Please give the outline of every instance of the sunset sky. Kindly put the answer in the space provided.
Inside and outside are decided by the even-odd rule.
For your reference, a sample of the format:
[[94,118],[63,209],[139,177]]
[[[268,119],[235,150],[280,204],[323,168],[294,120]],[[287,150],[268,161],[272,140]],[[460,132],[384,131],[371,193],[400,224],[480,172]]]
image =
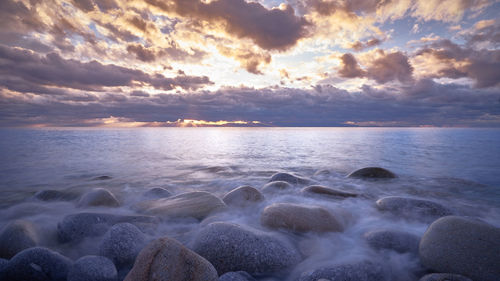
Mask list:
[[228,126],[472,126],[500,126],[500,2],[484,0],[262,0],[258,1],[242,0],[1,0],[0,5],[0,126]]

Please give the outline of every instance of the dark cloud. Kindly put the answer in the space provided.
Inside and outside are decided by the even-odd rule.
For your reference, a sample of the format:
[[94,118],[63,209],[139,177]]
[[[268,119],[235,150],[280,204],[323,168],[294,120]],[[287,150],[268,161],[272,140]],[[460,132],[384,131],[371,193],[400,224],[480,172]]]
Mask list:
[[207,53],[201,50],[191,48],[187,51],[180,48],[175,42],[171,41],[169,47],[162,48],[146,47],[140,44],[129,44],[127,47],[127,51],[132,54],[138,59],[145,62],[152,62],[156,60],[164,57],[175,61],[192,62],[200,63],[207,55]]
[[487,46],[491,44],[493,46],[498,47],[500,43],[500,21],[496,20],[492,20],[492,24],[486,24],[483,26],[478,26],[474,31],[469,33],[465,35],[465,39],[467,40],[467,44],[472,46],[476,45],[485,44]]
[[376,46],[382,43],[382,42],[380,39],[376,38],[372,38],[364,42],[358,41],[355,42],[349,47],[356,51],[362,51],[362,50]]
[[134,54],[136,57],[138,59],[145,62],[150,62],[156,60],[156,56],[155,51],[151,48],[146,48],[139,44],[131,44],[126,47],[128,52]]
[[346,53],[341,57],[342,63],[342,67],[338,72],[339,76],[346,78],[352,78],[363,77],[366,75],[365,73],[360,67],[356,59],[352,54],[348,53]]

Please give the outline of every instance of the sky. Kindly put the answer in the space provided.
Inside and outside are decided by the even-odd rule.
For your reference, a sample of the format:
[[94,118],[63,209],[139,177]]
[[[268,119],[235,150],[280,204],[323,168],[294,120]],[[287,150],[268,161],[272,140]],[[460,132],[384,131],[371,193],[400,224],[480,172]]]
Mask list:
[[67,126],[104,127],[235,126],[395,126],[440,127],[500,127],[500,1],[484,0],[172,0],[0,0],[0,127],[54,127]]

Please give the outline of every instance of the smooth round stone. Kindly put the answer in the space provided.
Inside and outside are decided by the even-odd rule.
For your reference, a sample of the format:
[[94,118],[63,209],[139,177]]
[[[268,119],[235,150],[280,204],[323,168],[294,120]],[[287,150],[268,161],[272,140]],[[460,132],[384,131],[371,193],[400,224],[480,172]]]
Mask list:
[[339,197],[356,197],[359,195],[357,194],[343,191],[323,186],[319,185],[312,185],[306,187],[301,190],[301,193],[306,194],[315,194],[332,196]]
[[272,228],[277,229],[281,228],[298,232],[339,232],[343,231],[343,227],[331,213],[323,207],[302,205],[287,203],[275,203],[265,208],[262,213],[261,220],[262,225]]
[[117,281],[117,272],[115,266],[112,261],[105,257],[99,256],[84,256],[76,261],[73,265],[69,271],[67,281]]
[[379,199],[376,203],[376,207],[381,211],[386,211],[391,213],[397,216],[402,216],[419,220],[428,221],[432,221],[440,217],[451,215],[453,214],[452,211],[440,204],[435,202],[426,200],[403,197],[395,196],[390,196]]
[[86,237],[103,235],[110,227],[118,223],[127,222],[132,224],[141,229],[148,228],[153,226],[158,223],[158,219],[150,216],[127,216],[98,213],[79,213],[66,216],[57,226],[58,232],[58,238],[61,243],[76,242]]
[[143,196],[147,198],[152,198],[156,199],[161,198],[166,198],[171,196],[173,194],[167,190],[163,188],[159,187],[149,188],[146,192],[144,192]]
[[11,222],[4,227],[0,233],[0,258],[4,258],[9,259],[11,258],[23,250],[34,247],[38,244],[38,238],[35,227],[31,222],[22,220],[16,220]]
[[[6,266],[7,266],[8,262],[8,260],[6,259],[0,258],[0,271],[1,273]],[[0,276],[1,278],[1,274],[0,272]]]
[[331,280],[354,281],[374,281],[385,280],[382,268],[380,265],[370,262],[365,261],[352,264],[347,264],[335,265],[328,267],[322,267],[318,269],[306,272],[303,273],[299,279],[299,281],[317,281],[322,279]]
[[71,201],[77,199],[79,196],[79,194],[74,192],[55,190],[41,190],[36,193],[33,197],[35,199],[42,201]]
[[392,178],[396,178],[396,175],[392,172],[383,168],[377,167],[367,167],[355,171],[349,174],[347,177],[354,178],[373,179]]
[[274,173],[269,181],[269,182],[278,181],[284,181],[289,183],[293,185],[298,184],[307,184],[311,181],[310,180],[305,178],[288,173]]
[[400,253],[404,253],[408,252],[417,254],[419,245],[419,237],[410,233],[394,230],[388,230],[383,229],[377,230],[370,231],[364,234],[364,238],[371,247],[377,250],[386,249],[393,250]]
[[255,188],[250,186],[241,186],[236,188],[225,194],[222,199],[227,206],[243,207],[247,206],[252,205],[252,203],[260,202],[264,200],[262,193]]
[[222,200],[208,192],[198,191],[200,192],[189,192],[177,195],[172,197],[147,201],[139,203],[136,207],[140,212],[151,215],[156,215],[169,218],[192,217],[201,220],[214,212],[224,209],[226,205]]
[[153,241],[144,248],[138,256],[132,269],[125,278],[125,281],[139,281],[162,280],[179,280],[202,281],[217,281],[218,277],[217,272],[213,266],[205,259],[182,245],[178,241],[165,237]]
[[419,249],[420,258],[423,265],[437,272],[460,274],[468,277],[474,280],[491,281],[497,280],[500,275],[500,229],[478,220],[472,218],[453,216],[447,216],[439,219],[432,223],[424,234],[420,242]]
[[109,258],[119,268],[130,266],[132,266],[136,257],[140,251],[146,244],[146,237],[137,227],[129,223],[120,223],[112,226],[104,236],[100,246],[100,255]]
[[221,275],[227,272],[238,271],[244,271],[250,274],[263,274],[277,272],[296,265],[301,259],[300,255],[296,248],[287,241],[278,236],[247,227],[225,222],[216,222],[208,225],[201,229],[194,241],[192,249],[213,264],[219,274]]
[[448,273],[433,273],[424,276],[418,281],[474,281],[462,275]]
[[77,205],[80,207],[103,206],[110,207],[118,207],[120,204],[114,195],[109,191],[103,188],[96,188],[84,194],[79,201]]
[[289,190],[292,186],[288,182],[282,181],[274,181],[266,184],[262,187],[262,191],[265,193],[272,193],[281,192],[287,190]]
[[246,272],[242,271],[237,271],[239,272],[228,272],[224,274],[219,277],[219,281],[256,281],[256,279]]
[[35,247],[24,250],[13,257],[8,263],[0,275],[1,280],[18,281],[66,281],[68,272],[72,265],[72,261],[56,252],[42,247]]

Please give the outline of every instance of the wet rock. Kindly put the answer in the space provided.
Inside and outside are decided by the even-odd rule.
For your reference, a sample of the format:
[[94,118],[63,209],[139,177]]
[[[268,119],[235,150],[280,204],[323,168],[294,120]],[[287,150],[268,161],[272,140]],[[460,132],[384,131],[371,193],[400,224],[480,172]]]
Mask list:
[[375,179],[390,178],[395,178],[396,176],[395,174],[390,171],[383,168],[377,167],[367,167],[355,171],[349,174],[348,177],[353,178]]
[[400,253],[404,253],[408,252],[411,253],[418,254],[419,241],[419,237],[410,233],[394,230],[389,230],[382,229],[370,231],[364,234],[364,238],[371,247],[377,250],[387,249],[393,250]]
[[297,184],[307,184],[311,181],[310,180],[305,178],[288,173],[275,173],[271,178],[269,181],[269,182],[278,181],[284,181],[294,185]]
[[220,276],[219,281],[256,281],[256,279],[246,272],[242,271],[237,271],[239,272],[228,272]]
[[192,251],[188,249],[178,242],[167,237],[165,237],[153,241],[149,244],[141,251],[136,260],[134,266],[125,279],[125,281],[144,281],[155,280],[162,281],[179,280],[202,281],[218,281],[218,276],[216,270],[208,261]]
[[241,186],[236,188],[225,194],[222,200],[229,206],[244,207],[252,204],[253,203],[260,202],[264,200],[262,193],[253,187],[249,186]]
[[431,224],[421,239],[419,247],[419,253],[422,264],[427,267],[437,272],[461,274],[475,280],[490,281],[497,280],[500,275],[500,229],[476,219],[464,217],[450,216],[438,219]]
[[7,266],[8,262],[8,260],[1,258],[0,259],[0,276],[1,278],[1,273],[6,266]]
[[301,259],[300,255],[296,248],[287,241],[275,235],[247,227],[229,223],[221,222],[216,222],[208,225],[200,230],[195,239],[192,249],[213,264],[219,274],[234,271],[245,271],[251,274],[260,274],[276,272],[296,265]]
[[370,262],[365,261],[352,264],[347,264],[335,265],[328,267],[324,267],[314,270],[303,273],[299,279],[299,281],[318,281],[323,279],[330,280],[355,281],[374,281],[385,280],[382,268],[380,265]]
[[262,225],[275,229],[282,228],[293,231],[300,232],[307,232],[311,231],[316,232],[338,232],[343,231],[343,227],[333,215],[329,211],[322,207],[301,205],[289,203],[275,203],[265,208],[261,216],[261,221]]
[[409,218],[430,222],[440,217],[441,217],[453,214],[451,210],[438,203],[431,201],[426,200],[403,197],[394,196],[390,196],[379,199],[376,203],[376,207],[381,211],[386,211],[398,216],[403,216]]
[[77,205],[80,207],[101,206],[114,207],[118,207],[120,204],[114,195],[109,191],[105,189],[101,188],[95,188],[82,196]]
[[111,227],[104,236],[99,249],[101,255],[108,258],[113,261],[117,268],[129,267],[130,268],[133,264],[137,255],[146,244],[146,237],[137,227],[129,223],[120,223]]
[[150,216],[127,216],[99,213],[79,213],[66,216],[57,226],[58,232],[58,238],[61,243],[72,242],[76,242],[86,237],[103,235],[110,227],[118,223],[126,222],[130,223],[143,230],[153,226],[158,223],[158,219]]
[[301,191],[301,193],[306,194],[316,194],[332,196],[339,197],[356,197],[359,195],[357,194],[343,191],[319,185],[313,185],[305,187]]
[[34,247],[38,244],[38,238],[35,227],[31,222],[22,220],[15,220],[6,225],[2,230],[0,234],[0,258],[4,258],[9,259],[15,255],[23,250]]
[[418,281],[474,281],[462,275],[448,273],[433,273],[424,276]]
[[292,185],[287,182],[283,181],[274,181],[268,183],[262,187],[262,191],[265,193],[274,193],[283,191],[291,189]]
[[72,265],[72,261],[56,252],[42,247],[34,247],[22,251],[14,256],[8,263],[0,275],[0,280],[19,281],[66,281],[68,272]]
[[76,261],[73,265],[69,271],[67,281],[117,281],[117,272],[115,266],[112,261],[105,257],[99,256],[84,256]]
[[167,190],[163,188],[157,187],[156,187],[148,189],[146,192],[144,192],[143,196],[147,198],[152,198],[156,199],[161,198],[166,198],[171,196],[172,194]]
[[189,192],[177,195],[172,197],[147,201],[139,203],[136,207],[139,211],[147,214],[173,218],[182,217],[192,217],[201,220],[210,214],[216,211],[221,210],[226,207],[226,204],[219,198],[207,192],[198,191],[200,192]]
[[109,180],[113,178],[111,176],[103,175],[101,176],[99,176],[92,179],[95,180]]
[[54,190],[41,190],[36,193],[33,197],[35,199],[42,201],[69,201],[76,200],[79,196],[79,194],[75,192],[66,191]]

